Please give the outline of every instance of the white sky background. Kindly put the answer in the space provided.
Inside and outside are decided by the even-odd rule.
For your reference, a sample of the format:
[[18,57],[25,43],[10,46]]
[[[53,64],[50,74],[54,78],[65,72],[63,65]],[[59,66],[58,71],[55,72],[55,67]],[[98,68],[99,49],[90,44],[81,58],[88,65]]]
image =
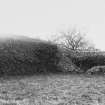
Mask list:
[[87,34],[88,38],[90,38],[96,46],[98,48],[102,50],[105,50],[105,0],[0,0],[0,35],[5,34],[10,34],[25,35],[35,37],[47,38],[51,38],[51,34],[52,35],[60,31],[62,31],[72,26],[80,29],[82,33],[83,32],[85,32]]

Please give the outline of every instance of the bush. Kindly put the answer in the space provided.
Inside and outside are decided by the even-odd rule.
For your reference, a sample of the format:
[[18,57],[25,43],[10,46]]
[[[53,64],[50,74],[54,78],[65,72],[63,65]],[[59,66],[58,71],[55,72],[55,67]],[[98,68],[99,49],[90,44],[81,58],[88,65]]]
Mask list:
[[105,65],[105,56],[103,55],[97,55],[99,54],[95,55],[97,54],[93,55],[89,54],[90,55],[76,56],[71,56],[70,58],[75,65],[83,70],[83,72],[85,72],[89,69],[95,66],[100,66]]
[[87,74],[105,74],[105,66],[97,66],[93,67],[87,71]]
[[58,47],[56,45],[49,43],[45,43],[43,44],[39,44],[39,45],[35,51],[34,53],[37,59],[39,59],[39,63],[37,64],[39,64],[39,68],[41,69],[46,68],[45,71],[46,72],[57,72],[58,70],[58,66],[57,66],[60,60]]
[[58,66],[57,65],[59,61],[58,53],[59,53],[58,49],[56,45],[45,41],[41,41],[33,40],[35,41],[18,40],[7,40],[5,41],[0,43],[0,74],[3,75],[27,75],[31,74],[31,75],[35,73],[48,72],[56,72],[58,70]]
[[59,46],[59,50],[60,54],[59,53],[60,57],[60,60],[58,64],[58,66],[62,72],[75,73],[80,73],[81,71],[82,70],[73,63],[71,58],[67,56],[69,55],[68,54],[62,47],[60,48]]

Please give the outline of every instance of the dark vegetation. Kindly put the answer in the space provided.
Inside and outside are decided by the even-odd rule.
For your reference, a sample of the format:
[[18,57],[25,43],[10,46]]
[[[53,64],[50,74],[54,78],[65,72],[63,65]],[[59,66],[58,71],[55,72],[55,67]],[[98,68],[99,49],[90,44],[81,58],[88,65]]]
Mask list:
[[[19,38],[13,39],[10,38],[6,39],[0,41],[0,74],[1,76],[8,75],[16,76],[17,75],[28,75],[52,73],[75,73],[90,73],[91,70],[92,72],[92,73],[96,71],[97,73],[102,72],[104,72],[105,66],[104,68],[105,62],[105,57],[104,53],[95,51],[90,51],[78,50],[74,50],[67,48],[66,49],[53,42],[40,40],[28,38],[20,37],[20,40]],[[98,69],[92,68],[96,66],[96,67]],[[101,66],[103,67],[100,67]],[[100,69],[101,68],[103,69]]]
[[28,40],[6,39],[0,43],[0,74],[3,75],[32,75],[36,73],[40,73],[45,72],[43,73],[49,72],[53,72],[58,71],[57,68],[57,63],[59,62],[59,58],[57,52],[58,54],[58,50],[56,45],[49,42],[47,42],[39,40]]
[[101,51],[100,53],[98,52],[84,52],[84,55],[83,52],[77,52],[77,54],[71,55],[69,54],[68,56],[76,66],[77,66],[81,69],[82,69],[83,72],[85,72],[89,69],[95,66],[101,66],[105,65],[105,55],[101,54],[100,55]]

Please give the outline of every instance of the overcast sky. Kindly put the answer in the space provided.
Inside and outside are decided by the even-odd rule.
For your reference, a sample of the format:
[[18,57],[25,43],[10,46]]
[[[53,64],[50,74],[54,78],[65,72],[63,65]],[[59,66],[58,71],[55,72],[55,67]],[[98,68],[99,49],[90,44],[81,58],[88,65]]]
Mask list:
[[25,35],[33,37],[39,36],[42,38],[50,38],[52,34],[56,33],[62,30],[64,30],[70,27],[75,27],[80,29],[81,31],[86,33],[87,35],[93,42],[96,46],[96,47],[102,49],[100,50],[105,50],[105,0],[0,0],[0,35],[5,34],[10,34]]

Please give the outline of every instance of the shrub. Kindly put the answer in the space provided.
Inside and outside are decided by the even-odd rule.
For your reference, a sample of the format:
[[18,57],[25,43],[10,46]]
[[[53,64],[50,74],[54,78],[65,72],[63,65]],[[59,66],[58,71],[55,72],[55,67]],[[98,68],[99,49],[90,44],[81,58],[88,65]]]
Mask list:
[[58,66],[57,66],[60,60],[58,47],[54,44],[49,43],[45,43],[43,44],[39,44],[39,45],[35,51],[34,53],[37,59],[39,59],[39,63],[37,64],[39,64],[39,68],[41,69],[46,68],[45,71],[46,72],[57,72],[58,70]]
[[80,68],[75,65],[72,61],[71,57],[68,57],[68,53],[65,51],[63,51],[65,50],[59,47],[60,56],[60,60],[58,64],[59,67],[62,72],[74,73],[78,73],[82,72]]
[[7,40],[5,41],[0,43],[0,74],[3,75],[27,75],[31,74],[31,75],[35,73],[46,72],[56,72],[58,70],[57,65],[59,61],[58,53],[59,53],[58,49],[56,45],[45,41],[39,41],[33,40],[35,41],[18,40]]
[[103,55],[86,55],[84,56],[78,56],[80,57],[77,56],[71,57],[72,62],[77,66],[83,70],[85,72],[89,69],[95,66],[100,66],[105,65],[105,56]]

